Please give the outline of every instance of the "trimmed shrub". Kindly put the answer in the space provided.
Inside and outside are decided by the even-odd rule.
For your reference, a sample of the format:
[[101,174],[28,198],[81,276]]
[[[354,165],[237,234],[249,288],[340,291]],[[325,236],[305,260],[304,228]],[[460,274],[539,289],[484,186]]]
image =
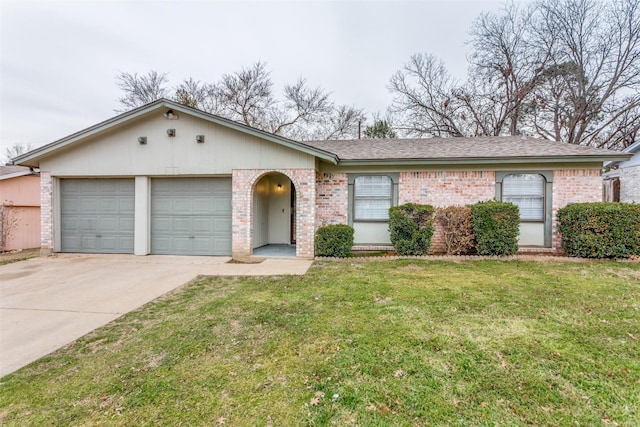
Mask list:
[[477,243],[477,252],[481,255],[510,255],[515,253],[518,248],[518,241],[520,218],[518,206],[512,203],[495,201],[488,201],[486,202],[480,202],[472,205],[472,225]]
[[354,230],[351,226],[343,224],[339,224],[335,225],[329,225],[321,227],[317,230],[315,238],[315,256],[334,257],[347,257],[351,252],[354,240]]
[[468,254],[474,252],[476,243],[472,225],[472,210],[470,206],[450,206],[445,208],[437,208],[435,216],[436,220],[443,230],[446,253],[452,255]]
[[582,203],[569,205],[557,211],[558,228],[561,234],[563,250],[570,256],[592,258],[627,258],[633,256],[640,256],[640,205],[636,204],[607,202],[599,202],[595,203]]
[[400,206],[391,207],[389,211],[389,221],[390,239],[396,251],[399,255],[422,255],[428,253],[433,233],[433,218],[434,208],[429,205],[424,205],[408,203]]

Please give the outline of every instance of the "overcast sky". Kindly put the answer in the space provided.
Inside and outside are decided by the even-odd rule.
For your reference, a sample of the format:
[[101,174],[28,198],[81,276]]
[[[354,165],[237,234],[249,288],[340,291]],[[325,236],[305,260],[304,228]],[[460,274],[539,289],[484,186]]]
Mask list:
[[320,86],[330,93],[335,102],[364,108],[367,113],[383,112],[392,100],[386,86],[390,77],[407,62],[411,54],[420,52],[431,53],[442,59],[453,74],[460,78],[466,75],[469,32],[472,22],[482,12],[499,10],[504,2],[479,0],[356,2],[261,1],[257,2],[181,1],[21,1],[1,0],[0,5],[0,101],[1,153],[16,142],[43,145],[114,116],[120,92],[114,81],[118,71],[144,73],[152,69],[168,73],[172,86],[187,77],[210,82],[217,81],[222,74],[234,72],[259,60],[267,62],[277,88],[304,76],[312,87]]

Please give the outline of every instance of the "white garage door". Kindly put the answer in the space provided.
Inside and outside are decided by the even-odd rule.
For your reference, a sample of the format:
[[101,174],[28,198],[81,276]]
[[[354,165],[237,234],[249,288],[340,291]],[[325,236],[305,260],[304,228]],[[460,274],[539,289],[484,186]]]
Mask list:
[[231,178],[158,178],[151,181],[151,253],[156,254],[201,255],[231,255]]
[[134,179],[62,179],[60,183],[61,193],[60,201],[61,205],[61,251],[66,252],[97,253],[133,253],[134,231]]

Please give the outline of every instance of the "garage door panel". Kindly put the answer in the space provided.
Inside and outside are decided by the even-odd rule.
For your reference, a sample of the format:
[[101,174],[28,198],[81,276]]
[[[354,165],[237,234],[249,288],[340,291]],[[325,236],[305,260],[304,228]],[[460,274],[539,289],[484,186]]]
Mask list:
[[172,210],[171,205],[172,201],[170,196],[162,196],[156,195],[153,199],[153,210],[156,215],[169,214]]
[[151,252],[159,254],[224,255],[231,254],[231,182],[229,178],[160,178],[152,180],[151,191]]
[[215,220],[213,220],[209,217],[197,217],[193,219],[192,224],[192,228],[195,233],[199,233],[210,234],[214,233],[215,227]]
[[224,230],[231,229],[231,218],[215,218],[213,222],[214,222],[214,230]]
[[84,214],[89,213],[96,214],[100,211],[99,202],[97,197],[93,197],[87,196],[88,197],[79,198],[79,203],[76,204],[76,213],[80,213]]
[[214,241],[214,250],[217,252],[226,252],[230,253],[231,249],[231,240],[232,239],[224,237],[226,238],[219,238]]
[[172,230],[172,223],[171,218],[165,217],[155,216],[151,224],[151,231],[153,235],[171,234]]
[[119,223],[118,228],[125,231],[130,232],[132,236],[133,235],[135,223],[134,219],[130,218],[119,218]]
[[177,196],[173,198],[171,209],[171,213],[174,215],[190,215],[192,211],[191,206],[191,199],[187,197],[183,196]]
[[84,250],[88,250],[97,251],[98,247],[98,239],[94,236],[90,236],[86,235],[88,236],[81,236],[80,240],[81,242],[82,247]]
[[134,179],[61,179],[61,251],[66,252],[111,253],[133,253],[134,213]]

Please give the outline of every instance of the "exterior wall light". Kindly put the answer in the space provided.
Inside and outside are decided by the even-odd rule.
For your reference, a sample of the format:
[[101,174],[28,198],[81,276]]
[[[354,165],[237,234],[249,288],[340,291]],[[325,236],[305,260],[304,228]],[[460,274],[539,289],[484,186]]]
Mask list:
[[167,135],[170,137],[175,137],[176,135],[176,130],[174,129],[167,129]]
[[140,136],[142,137],[138,137],[138,141],[140,145],[146,145],[147,143],[147,137],[145,136]]
[[196,142],[199,143],[204,143],[205,136],[203,135],[196,135]]
[[178,115],[171,109],[169,109],[164,115],[167,119],[172,120],[176,120],[178,119]]

